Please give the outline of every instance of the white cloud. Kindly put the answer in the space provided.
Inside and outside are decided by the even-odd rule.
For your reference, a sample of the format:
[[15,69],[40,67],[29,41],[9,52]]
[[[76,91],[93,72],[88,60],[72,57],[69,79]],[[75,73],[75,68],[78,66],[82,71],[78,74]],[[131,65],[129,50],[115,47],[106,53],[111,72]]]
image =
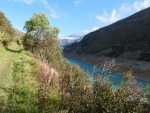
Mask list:
[[105,12],[101,15],[97,15],[96,18],[98,20],[104,24],[110,24],[120,19],[121,17],[121,15],[117,13],[117,10],[115,9],[114,8],[110,14],[106,12]]
[[13,2],[20,2],[24,3],[28,5],[31,5],[35,3],[41,3],[44,7],[47,11],[48,9],[48,14],[51,18],[55,19],[59,19],[60,18],[55,9],[49,4],[48,0],[8,0],[6,1]]
[[56,12],[54,8],[49,4],[48,0],[43,0],[43,4],[46,9],[48,10],[48,14],[51,18],[55,19],[59,19],[60,18],[58,14]]
[[101,22],[104,26],[107,25],[111,24],[117,21],[130,15],[136,12],[146,8],[150,7],[150,0],[136,0],[132,3],[134,4],[123,3],[118,9],[114,9],[110,12],[107,12],[105,11],[101,14],[96,15],[96,19]]

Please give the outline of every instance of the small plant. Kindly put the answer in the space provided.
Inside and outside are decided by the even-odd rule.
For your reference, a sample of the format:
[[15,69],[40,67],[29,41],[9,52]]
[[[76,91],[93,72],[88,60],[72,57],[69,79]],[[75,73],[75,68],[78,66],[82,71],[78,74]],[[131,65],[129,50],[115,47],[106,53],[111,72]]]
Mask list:
[[45,62],[41,62],[41,70],[39,74],[38,81],[39,86],[38,87],[38,108],[40,113],[52,113],[57,112],[60,104],[60,96],[58,92],[59,90],[59,76],[57,72],[52,68],[50,68],[48,63],[44,61]]
[[5,32],[0,32],[0,42],[4,45],[2,46],[7,47],[8,43],[13,40],[9,37],[11,36]]

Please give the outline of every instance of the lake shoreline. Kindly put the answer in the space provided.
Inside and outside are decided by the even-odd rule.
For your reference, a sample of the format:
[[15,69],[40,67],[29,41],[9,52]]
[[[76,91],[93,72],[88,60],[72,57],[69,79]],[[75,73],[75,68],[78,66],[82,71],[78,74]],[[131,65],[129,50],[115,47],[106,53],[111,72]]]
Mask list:
[[101,57],[89,55],[80,55],[73,53],[66,53],[63,55],[67,58],[75,58],[87,63],[94,65],[98,67],[103,68],[103,66],[105,62],[105,61],[110,60],[115,60],[115,67],[113,68],[113,72],[118,72],[122,73],[126,72],[130,70],[132,70],[132,75],[137,79],[148,82],[150,83],[150,62],[138,61],[130,60],[126,59],[122,59],[112,58],[101,56]]

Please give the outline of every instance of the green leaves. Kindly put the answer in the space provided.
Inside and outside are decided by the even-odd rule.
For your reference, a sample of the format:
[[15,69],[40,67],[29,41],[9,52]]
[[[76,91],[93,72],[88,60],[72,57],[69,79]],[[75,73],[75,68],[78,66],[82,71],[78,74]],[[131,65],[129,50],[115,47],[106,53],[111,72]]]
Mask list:
[[[57,38],[59,32],[58,28],[55,28],[51,27],[47,16],[44,14],[41,13],[37,14],[33,15],[33,16],[30,20],[25,23],[25,27],[23,28],[25,28],[27,32],[24,38],[24,45],[26,49],[30,50],[30,51],[35,53],[35,51],[41,49],[39,48],[44,48],[46,46],[47,48],[49,44],[50,46],[50,39],[55,38]],[[57,46],[59,45],[54,45]]]
[[45,14],[40,13],[38,14],[34,14],[32,18],[28,21],[26,22],[24,28],[28,31],[26,32],[35,31],[40,28],[43,29],[50,29],[50,24],[48,18]]

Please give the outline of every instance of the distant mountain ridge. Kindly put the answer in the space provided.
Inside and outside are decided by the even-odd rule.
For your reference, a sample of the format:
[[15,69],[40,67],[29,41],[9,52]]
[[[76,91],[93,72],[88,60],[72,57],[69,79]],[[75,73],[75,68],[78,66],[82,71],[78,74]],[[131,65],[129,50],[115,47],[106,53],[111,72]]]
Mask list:
[[69,39],[65,38],[67,39],[59,39],[60,45],[63,46],[69,45],[75,42],[77,40],[73,39]]
[[74,43],[80,42],[83,37],[83,35],[81,34],[75,34],[67,36],[63,37],[60,37],[59,39],[61,47],[62,46],[66,46],[70,45]]
[[86,35],[85,36],[79,43],[75,43],[71,45],[69,50],[71,51],[75,50],[76,53],[81,54],[89,54],[101,56],[118,57],[126,58],[128,59],[133,58],[133,59],[150,61],[150,8],[147,8],[129,17],[119,21],[115,23],[97,30]]

